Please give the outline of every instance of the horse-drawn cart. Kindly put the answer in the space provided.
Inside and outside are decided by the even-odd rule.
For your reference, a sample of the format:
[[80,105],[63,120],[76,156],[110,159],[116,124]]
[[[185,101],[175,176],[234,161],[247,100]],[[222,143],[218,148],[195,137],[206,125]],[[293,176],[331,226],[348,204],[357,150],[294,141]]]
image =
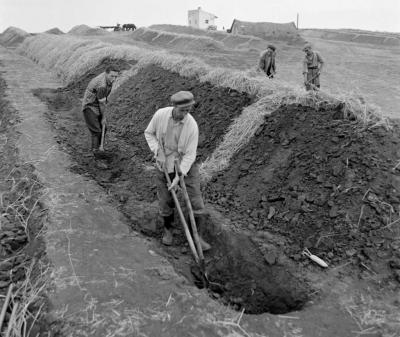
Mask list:
[[100,26],[100,28],[108,30],[108,29],[112,29],[114,31],[134,31],[137,27],[133,24],[132,23],[128,24],[124,24],[121,26],[118,22],[116,26]]

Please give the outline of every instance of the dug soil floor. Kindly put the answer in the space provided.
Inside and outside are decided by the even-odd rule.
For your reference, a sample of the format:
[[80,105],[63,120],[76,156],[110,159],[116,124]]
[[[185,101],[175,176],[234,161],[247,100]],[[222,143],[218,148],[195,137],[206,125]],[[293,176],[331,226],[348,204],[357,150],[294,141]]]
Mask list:
[[[212,153],[232,119],[255,99],[244,94],[187,79],[153,66],[145,68],[112,94],[105,154],[100,158],[93,158],[89,151],[89,137],[79,108],[84,89],[91,78],[104,70],[105,62],[71,86],[64,87],[42,69],[26,59],[2,48],[2,76],[6,84],[5,97],[21,120],[19,126],[20,136],[16,143],[23,162],[33,162],[38,177],[48,191],[44,202],[49,214],[45,229],[46,254],[53,271],[47,319],[50,335],[73,336],[304,336],[314,337],[355,336],[397,336],[400,330],[399,270],[400,266],[399,209],[398,130],[363,127],[354,121],[344,120],[339,111],[318,111],[296,106],[283,107],[268,116],[252,141],[233,158],[229,168],[213,177],[203,188],[209,212],[208,223],[200,232],[214,246],[206,255],[206,270],[210,286],[199,290],[198,274],[178,223],[174,232],[174,245],[168,248],[159,245],[161,228],[157,213],[153,165],[143,137],[143,130],[157,108],[167,105],[170,94],[180,89],[193,90],[198,103],[193,111],[200,128],[200,162]],[[304,247],[330,264],[325,270],[303,254]],[[58,332],[50,329],[52,322],[57,322]]]

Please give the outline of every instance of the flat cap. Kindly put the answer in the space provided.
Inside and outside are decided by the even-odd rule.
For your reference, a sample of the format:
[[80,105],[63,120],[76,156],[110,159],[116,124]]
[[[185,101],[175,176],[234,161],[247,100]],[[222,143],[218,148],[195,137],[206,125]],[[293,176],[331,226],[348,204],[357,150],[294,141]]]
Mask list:
[[274,52],[276,49],[276,47],[274,45],[270,44],[268,44],[267,48],[269,48],[273,50]]
[[304,51],[307,49],[312,49],[312,47],[310,43],[306,43],[303,48],[303,52]]
[[183,107],[192,105],[195,103],[193,94],[191,92],[187,91],[179,91],[171,96],[171,103],[176,106]]

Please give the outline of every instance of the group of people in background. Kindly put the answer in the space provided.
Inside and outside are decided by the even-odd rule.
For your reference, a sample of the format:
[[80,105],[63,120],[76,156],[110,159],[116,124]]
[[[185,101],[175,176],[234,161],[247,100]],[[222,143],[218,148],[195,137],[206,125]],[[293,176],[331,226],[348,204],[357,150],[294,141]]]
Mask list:
[[[304,83],[307,91],[310,90],[318,90],[320,87],[320,75],[323,68],[324,62],[321,56],[318,52],[313,50],[311,44],[307,43],[303,48],[305,55],[303,62],[303,71]],[[261,55],[259,60],[258,69],[259,70],[264,72],[268,78],[274,78],[276,71],[276,65],[275,60],[276,52],[276,48],[273,44],[269,44],[266,49]]]

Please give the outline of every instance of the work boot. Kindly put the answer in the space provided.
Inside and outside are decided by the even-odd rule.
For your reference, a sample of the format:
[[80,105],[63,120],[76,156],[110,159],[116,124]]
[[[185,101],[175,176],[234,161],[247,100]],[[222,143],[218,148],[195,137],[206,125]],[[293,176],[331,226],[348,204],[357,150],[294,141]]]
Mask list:
[[163,216],[164,228],[164,233],[162,239],[162,243],[165,245],[172,245],[173,240],[173,236],[171,231],[173,222],[174,222],[174,214],[171,214],[171,215],[164,217]]
[[165,228],[164,231],[163,237],[162,238],[162,242],[163,244],[168,246],[172,245],[173,240],[173,236],[171,231],[170,230]]
[[[203,228],[206,220],[204,214],[196,214],[195,216],[195,220],[198,233],[199,233],[201,227],[203,226]],[[211,245],[205,241],[204,240],[199,234],[199,240],[203,251],[207,251],[211,249]]]

